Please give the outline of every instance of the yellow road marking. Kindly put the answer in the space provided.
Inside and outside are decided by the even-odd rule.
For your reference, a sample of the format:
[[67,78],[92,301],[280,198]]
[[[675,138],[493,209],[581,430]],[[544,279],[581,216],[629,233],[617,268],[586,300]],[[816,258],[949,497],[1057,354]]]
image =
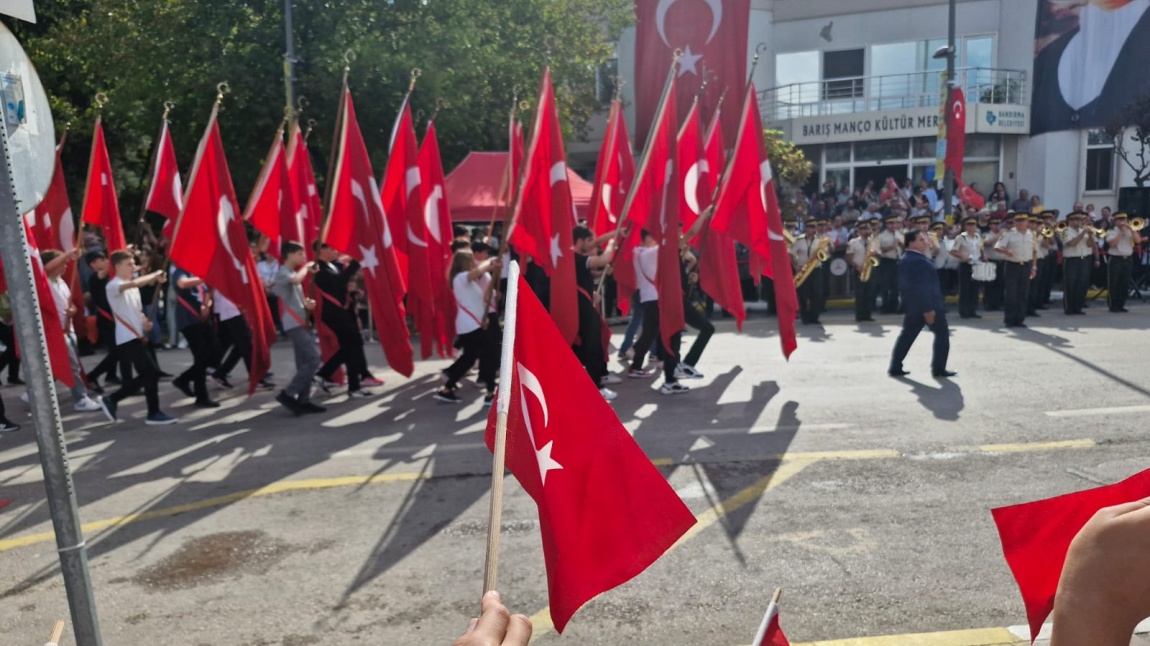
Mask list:
[[1090,448],[1096,446],[1096,442],[1089,439],[1076,439],[1072,440],[1047,442],[984,445],[974,446],[963,446],[953,447],[953,450],[974,452],[993,453],[1015,453],[1063,449]]
[[[668,549],[664,556],[691,539],[727,515],[748,504],[757,500],[765,493],[781,485],[818,460],[791,460],[781,464],[775,472],[762,478],[746,488],[736,493],[729,498],[696,515],[696,523]],[[554,627],[550,614],[550,608],[546,607],[529,618],[533,628],[531,642],[549,633]]]
[[[279,482],[256,489],[244,491],[176,506],[86,523],[82,525],[82,530],[86,535],[106,528],[175,515],[228,504],[248,498],[261,497],[290,491],[313,490],[362,485],[376,483],[411,481],[429,478],[426,474],[416,473],[393,473],[368,476],[359,476]],[[52,531],[12,539],[0,540],[0,552],[35,544],[54,540],[55,535]]]
[[982,629],[870,637],[800,643],[793,643],[792,646],[1011,646],[1025,643],[1005,628]]

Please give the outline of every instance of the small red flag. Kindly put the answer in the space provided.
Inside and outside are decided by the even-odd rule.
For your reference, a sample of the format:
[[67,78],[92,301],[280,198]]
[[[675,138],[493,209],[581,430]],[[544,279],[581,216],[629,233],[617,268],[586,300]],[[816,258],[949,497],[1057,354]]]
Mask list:
[[772,601],[769,605],[758,633],[752,643],[752,646],[790,646],[788,641],[780,626],[779,617],[779,607],[777,603]]
[[[637,576],[663,554],[697,521],[628,433],[568,347],[566,341],[523,279],[519,278],[515,318],[507,323],[516,330],[511,363],[504,369],[512,375],[499,386],[510,388],[507,428],[506,465],[538,506],[552,617],[557,631],[562,632],[572,615],[588,600]],[[485,437],[489,448],[493,447],[498,410],[491,408]]]
[[985,198],[976,192],[969,186],[956,177],[957,190],[957,194],[961,203],[971,206],[977,210],[982,210],[985,206],[986,202]]
[[[961,180],[965,153],[966,107],[964,92],[961,88],[956,87],[951,90],[948,106],[947,139],[946,145],[945,168],[953,170],[956,179]],[[950,206],[946,205],[949,213]]]
[[270,241],[268,252],[278,259],[280,255],[280,246],[283,240],[284,223],[290,224],[296,220],[298,211],[295,201],[295,194],[290,179],[282,136],[282,130],[277,131],[256,185],[245,207],[244,219],[248,221]]
[[434,122],[430,122],[419,153],[419,164],[425,196],[422,210],[426,236],[429,271],[431,282],[435,316],[435,339],[440,357],[450,356],[455,333],[455,316],[456,306],[453,291],[449,288],[446,277],[452,253],[451,248],[453,226],[445,189],[445,177]]
[[1032,639],[1036,639],[1045,620],[1053,610],[1056,591],[1070,544],[1082,527],[1102,508],[1137,501],[1150,495],[1150,469],[1115,484],[1063,495],[1043,500],[994,509],[992,513],[1001,539],[1004,556],[1018,584],[1026,608]]
[[169,129],[168,121],[164,118],[157,146],[156,161],[146,200],[146,209],[164,216],[168,221],[164,229],[166,236],[178,217],[183,205],[183,190],[173,145]]
[[633,156],[621,101],[617,99],[612,103],[606,135],[601,148],[597,166],[598,170],[592,196],[589,226],[596,236],[601,236],[616,230],[619,216],[634,178],[635,168]]
[[898,193],[899,189],[893,177],[888,177],[884,185],[884,187],[879,196],[879,200],[883,202],[892,198]]
[[97,226],[101,229],[109,254],[113,251],[125,249],[127,244],[123,229],[110,161],[106,146],[102,123],[97,119],[94,135],[84,202],[82,212],[82,221]]
[[350,92],[345,88],[343,119],[329,215],[324,239],[331,247],[352,257],[361,264],[366,288],[385,355],[390,367],[409,378],[414,370],[413,357],[403,304],[403,292],[395,289],[397,283],[402,285],[391,232],[380,198],[380,194],[356,117]]
[[180,215],[171,247],[170,256],[173,263],[199,277],[234,303],[242,312],[251,330],[252,350],[249,378],[249,396],[271,368],[270,345],[275,336],[271,315],[241,217],[214,111],[200,145],[190,178],[184,211]]
[[[699,284],[701,289],[725,310],[734,316],[739,332],[747,316],[743,298],[734,241],[731,237],[708,226],[700,234]],[[706,210],[711,204],[717,175],[722,172],[725,158],[722,136],[720,115],[716,112],[707,132],[703,149],[707,172],[701,174],[699,190],[701,208]]]

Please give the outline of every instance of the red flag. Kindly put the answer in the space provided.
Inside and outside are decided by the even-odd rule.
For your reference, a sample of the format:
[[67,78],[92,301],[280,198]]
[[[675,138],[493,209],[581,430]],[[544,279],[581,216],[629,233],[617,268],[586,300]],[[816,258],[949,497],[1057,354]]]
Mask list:
[[[506,464],[525,490],[537,502],[548,581],[551,615],[557,631],[562,632],[572,615],[589,599],[631,579],[648,567],[697,521],[628,433],[571,351],[562,347],[567,343],[523,279],[519,278],[516,317],[507,323],[515,329],[514,351],[500,386],[510,388],[507,428]],[[497,410],[492,407],[485,436],[489,448],[493,447]]]
[[973,207],[977,210],[982,210],[985,206],[986,202],[985,198],[976,192],[970,187],[956,177],[957,191],[957,195],[962,203]]
[[[725,310],[734,316],[738,330],[741,331],[746,316],[734,240],[727,235],[707,226],[698,237],[701,254],[699,261],[699,287]],[[699,187],[700,207],[705,210],[711,205],[717,175],[723,167],[724,153],[722,135],[718,127],[720,121],[717,116],[712,120],[705,138],[703,153],[705,157],[707,172],[702,173]]]
[[422,185],[426,188],[423,209],[423,218],[427,233],[428,259],[435,313],[435,339],[438,346],[438,352],[441,357],[450,355],[455,334],[455,301],[453,291],[449,288],[446,277],[452,254],[451,249],[453,225],[444,187],[445,177],[434,122],[430,122],[419,153],[419,165],[422,178]]
[[156,162],[145,202],[146,210],[162,214],[167,220],[163,228],[163,235],[170,240],[175,223],[183,207],[183,191],[172,141],[170,134],[168,121],[164,118],[157,144]]
[[[61,319],[40,255],[40,250],[26,218],[23,221],[28,243],[27,247],[32,266],[32,276],[35,286],[43,325],[51,372],[54,378],[69,387],[75,385]],[[0,265],[0,293],[7,293],[9,288],[2,265]]]
[[893,177],[888,177],[884,185],[884,187],[879,196],[879,201],[884,202],[892,198],[899,192],[899,188]]
[[955,177],[961,181],[965,153],[966,107],[964,94],[961,88],[955,87],[951,91],[948,109],[947,137],[945,163],[945,168],[953,170]]
[[574,264],[572,232],[576,222],[567,171],[566,159],[551,80],[550,69],[545,68],[531,141],[527,150],[508,239],[511,245],[534,260],[551,277],[550,312],[569,346],[578,336],[578,306]]
[[763,137],[763,130],[754,87],[752,84],[745,96],[734,155],[724,176],[711,226],[746,246],[761,258],[764,273],[772,278],[774,283],[780,335],[784,356],[788,358],[797,346],[794,321],[798,308],[792,269],[785,239],[782,234],[782,223],[770,165]]
[[82,221],[100,227],[109,253],[126,248],[127,244],[122,225],[111,165],[106,146],[102,124],[98,118],[95,128],[84,202],[82,212]]
[[[45,197],[32,213],[26,214],[35,220],[32,230],[35,237],[36,246],[41,250],[58,249],[66,253],[72,251],[76,244],[74,215],[71,208],[60,158],[63,145],[63,139],[56,149],[56,164],[53,177]],[[77,265],[76,261],[69,261],[62,278],[72,289],[72,303],[75,309],[72,321],[72,327],[78,338],[86,338],[88,333],[87,321],[85,315],[84,289],[79,285]]]
[[626,216],[635,226],[644,228],[655,237],[659,244],[657,275],[655,281],[659,294],[658,300],[660,329],[663,348],[669,352],[672,346],[670,339],[685,328],[679,252],[680,229],[679,222],[682,196],[675,121],[675,86],[672,81],[664,93],[664,102],[656,118],[642,165],[636,177],[635,196]]
[[779,619],[779,606],[775,601],[771,601],[764,617],[763,623],[760,627],[759,631],[752,643],[752,646],[790,646],[788,641],[780,626]]
[[[741,91],[747,74],[746,67],[750,18],[750,0],[707,0],[703,2],[677,2],[665,0],[636,0],[636,127],[637,141],[643,142],[652,128],[667,67],[676,49],[682,50],[676,82],[681,93],[673,114],[685,114],[706,75],[708,84],[699,100],[702,116],[709,119],[724,92],[735,93]],[[732,113],[722,124],[726,142],[732,142],[738,128],[737,115]]]
[[245,207],[244,219],[248,221],[270,241],[269,251],[276,259],[280,258],[280,246],[284,238],[282,232],[286,222],[289,226],[296,221],[298,211],[295,201],[295,194],[290,178],[282,137],[282,129],[277,131],[256,185]]
[[611,232],[617,228],[619,212],[622,208],[634,178],[635,169],[633,156],[621,101],[617,99],[612,104],[607,129],[607,134],[602,145],[597,165],[597,174],[591,201],[591,215],[588,224],[598,237]]
[[214,110],[200,144],[190,178],[184,209],[178,219],[170,252],[171,262],[197,276],[234,303],[242,312],[251,330],[252,350],[249,378],[249,397],[271,367],[270,345],[275,338],[274,326],[240,213]]
[[1150,470],[1146,470],[1118,483],[1038,501],[994,509],[992,513],[1001,539],[1004,555],[1019,586],[1026,610],[1033,641],[1038,635],[1044,621],[1053,609],[1056,590],[1071,541],[1096,512],[1103,508],[1139,500],[1150,495]]
[[289,169],[289,179],[294,192],[293,203],[297,206],[297,211],[290,224],[281,222],[281,234],[284,239],[298,240],[305,248],[306,257],[310,260],[314,259],[314,251],[311,245],[319,238],[319,226],[322,215],[322,209],[307,145],[297,122],[293,122],[289,137],[287,153],[287,161]]
[[393,288],[397,283],[402,285],[391,233],[380,198],[380,193],[356,117],[350,92],[344,87],[345,95],[339,154],[337,158],[330,208],[324,239],[332,248],[349,255],[361,263],[366,288],[385,355],[391,367],[404,376],[411,376],[414,368],[413,357],[403,305],[403,292]]

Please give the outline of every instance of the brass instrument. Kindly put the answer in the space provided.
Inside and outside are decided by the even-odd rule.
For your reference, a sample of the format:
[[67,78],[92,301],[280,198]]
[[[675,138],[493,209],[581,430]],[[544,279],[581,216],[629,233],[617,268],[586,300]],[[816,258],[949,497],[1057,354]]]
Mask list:
[[1139,232],[1146,227],[1146,221],[1141,218],[1134,218],[1129,221],[1129,225],[1132,230],[1136,232]]
[[867,242],[866,256],[859,277],[860,282],[868,282],[872,275],[874,268],[878,267],[880,263],[879,257],[880,251],[876,237],[872,236]]
[[1066,221],[1060,221],[1055,226],[1055,232],[1064,234],[1069,227],[1069,223]]
[[1088,233],[1089,233],[1096,237],[1100,237],[1104,238],[1107,234],[1107,229],[1103,228],[1097,228],[1087,224],[1086,228]]
[[1040,236],[1048,239],[1053,238],[1055,233],[1055,229],[1051,227],[1047,226],[1043,226],[1040,230]]
[[797,288],[801,286],[814,270],[829,259],[829,254],[830,240],[826,237],[820,237],[818,244],[813,253],[795,276],[795,287]]
[[788,245],[789,246],[793,246],[795,239],[794,235],[788,231],[785,226],[782,231],[782,234]]

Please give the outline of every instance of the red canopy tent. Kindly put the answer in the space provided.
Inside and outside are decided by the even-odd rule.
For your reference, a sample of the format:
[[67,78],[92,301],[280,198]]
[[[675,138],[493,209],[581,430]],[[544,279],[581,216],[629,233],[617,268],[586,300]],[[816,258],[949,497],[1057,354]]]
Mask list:
[[[506,171],[508,152],[472,152],[445,178],[445,191],[453,222],[474,223],[489,223],[496,207]],[[587,218],[594,186],[568,168],[567,174],[578,219]],[[502,221],[505,208],[509,207],[509,199],[506,195],[496,214],[497,221]]]

